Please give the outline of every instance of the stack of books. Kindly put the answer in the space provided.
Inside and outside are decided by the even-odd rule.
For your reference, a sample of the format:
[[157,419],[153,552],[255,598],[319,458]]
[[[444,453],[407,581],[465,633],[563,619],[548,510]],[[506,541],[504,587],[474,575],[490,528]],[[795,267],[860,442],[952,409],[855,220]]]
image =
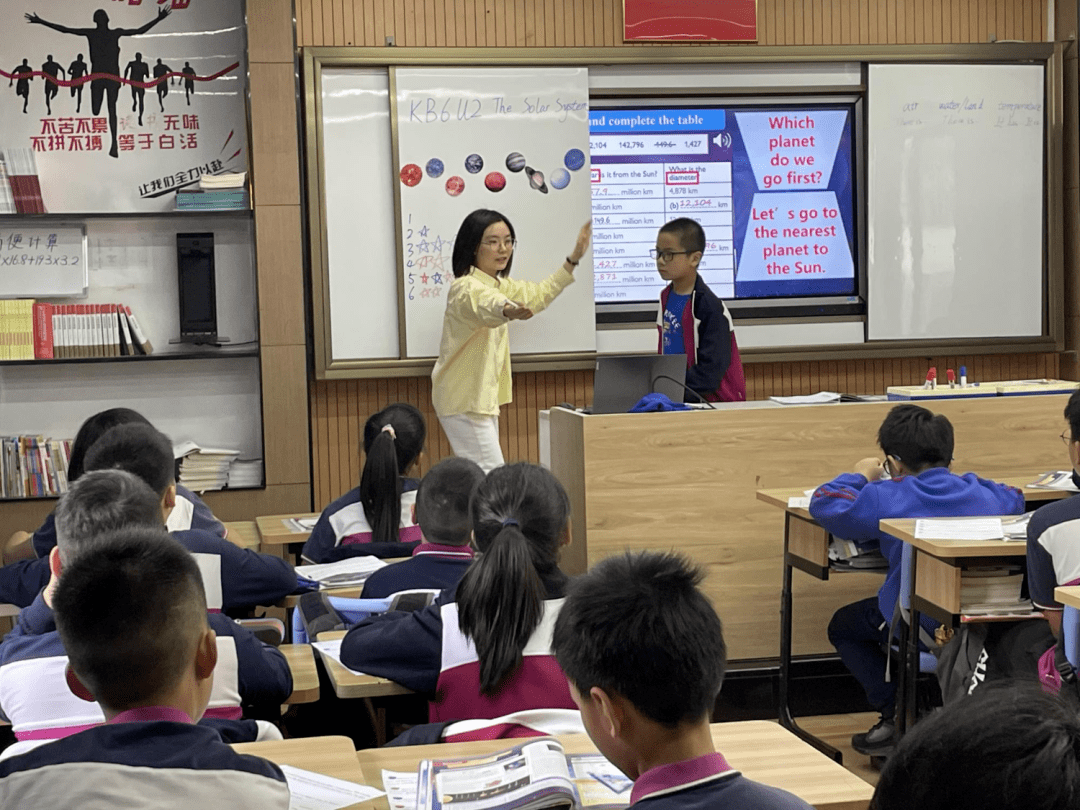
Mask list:
[[131,308],[122,304],[53,304],[27,299],[5,303],[17,303],[32,312],[29,328],[32,342],[30,353],[26,356],[0,359],[61,359],[150,355],[153,349]]
[[34,151],[29,148],[6,148],[2,150],[3,172],[16,213],[22,214],[47,213],[42,195]]
[[1022,565],[1009,566],[977,567],[964,570],[961,577],[960,605],[965,616],[976,616],[1006,614],[1030,613],[1033,609],[1031,601],[1027,599],[1021,599],[1021,589],[1024,578]]
[[261,487],[263,483],[264,472],[262,459],[248,460],[236,459],[229,468],[228,485],[230,489]]
[[68,488],[67,472],[71,449],[72,440],[45,439],[41,436],[0,437],[0,498],[24,498],[57,496],[66,492]]
[[250,208],[249,194],[246,188],[246,172],[238,172],[219,175],[204,175],[200,180],[198,188],[186,188],[178,190],[176,198],[176,209],[200,211],[245,210]]
[[35,358],[33,316],[34,299],[7,299],[0,301],[0,360],[31,360]]
[[239,451],[226,449],[202,448],[193,442],[188,441],[174,447],[174,458],[180,459],[179,476],[178,483],[195,492],[201,492],[224,489],[229,483],[230,466],[239,455]]

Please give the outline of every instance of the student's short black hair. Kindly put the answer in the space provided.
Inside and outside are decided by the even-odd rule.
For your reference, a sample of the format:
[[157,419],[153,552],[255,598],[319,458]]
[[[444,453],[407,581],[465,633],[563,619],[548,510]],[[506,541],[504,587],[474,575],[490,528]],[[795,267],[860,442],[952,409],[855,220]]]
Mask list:
[[484,472],[476,462],[466,458],[452,457],[438,462],[421,480],[416,499],[416,517],[424,538],[430,542],[448,545],[463,546],[469,542],[472,526],[469,510],[470,499],[480,482],[484,480]]
[[954,435],[951,423],[944,415],[936,415],[927,409],[913,404],[902,404],[893,407],[879,428],[878,443],[884,453],[898,458],[909,470],[918,471],[930,467],[946,467],[952,462],[954,446]]
[[624,697],[648,718],[669,728],[710,715],[726,669],[726,650],[720,618],[698,587],[703,577],[702,570],[677,553],[646,552],[609,557],[596,564],[588,573],[574,579],[555,624],[552,649],[566,676],[584,697],[595,686]]
[[[477,209],[470,213],[463,221],[455,238],[452,255],[452,265],[453,273],[456,278],[468,275],[475,262],[475,258],[486,229],[497,222],[504,222],[508,227],[511,238],[516,240],[516,234],[512,223],[501,213],[488,209]],[[513,260],[512,253],[504,269],[498,275],[509,276]]]
[[88,417],[80,427],[72,443],[67,476],[70,483],[76,480],[83,474],[85,457],[91,446],[109,429],[118,425],[131,423],[150,424],[148,420],[138,412],[128,408],[119,407],[105,410]]
[[201,575],[193,557],[162,528],[140,527],[103,535],[95,545],[94,553],[81,556],[62,572],[53,601],[57,629],[73,669],[101,705],[116,711],[146,704],[173,689],[190,663],[200,635],[206,627],[206,604]]
[[1080,440],[1080,387],[1070,397],[1064,409],[1064,416],[1069,423],[1070,427],[1071,436],[1073,440]]
[[85,471],[104,469],[120,469],[131,473],[145,482],[160,497],[174,481],[174,458],[172,446],[168,438],[148,424],[131,423],[116,426],[107,430],[86,454]]
[[706,240],[703,228],[697,221],[686,217],[681,217],[669,221],[660,228],[659,233],[671,233],[677,237],[683,250],[690,252],[704,252],[706,247]]
[[1012,682],[986,685],[923,720],[904,737],[884,766],[871,804],[877,810],[986,810],[1074,810],[1080,806],[1080,716],[1060,698],[1046,694],[1037,684]]
[[62,563],[66,567],[81,556],[94,548],[99,536],[129,527],[143,527],[160,528],[163,524],[161,499],[143,480],[121,469],[89,471],[74,482],[60,500],[55,513],[57,545]]

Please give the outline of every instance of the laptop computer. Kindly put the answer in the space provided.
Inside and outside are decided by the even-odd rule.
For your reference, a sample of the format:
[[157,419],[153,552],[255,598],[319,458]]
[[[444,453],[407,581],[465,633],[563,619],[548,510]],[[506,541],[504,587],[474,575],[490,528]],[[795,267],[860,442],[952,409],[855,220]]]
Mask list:
[[591,414],[607,414],[628,412],[644,395],[651,393],[664,393],[674,402],[682,402],[685,395],[686,354],[681,354],[658,355],[622,355],[597,357],[594,383],[594,397]]

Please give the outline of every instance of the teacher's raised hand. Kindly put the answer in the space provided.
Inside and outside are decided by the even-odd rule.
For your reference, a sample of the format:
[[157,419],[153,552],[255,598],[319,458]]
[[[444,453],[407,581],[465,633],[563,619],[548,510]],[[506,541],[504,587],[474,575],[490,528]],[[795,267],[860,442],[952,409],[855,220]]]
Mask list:
[[575,267],[578,265],[588,246],[591,238],[592,223],[591,218],[580,230],[573,250],[566,258],[564,267],[568,272],[572,273]]

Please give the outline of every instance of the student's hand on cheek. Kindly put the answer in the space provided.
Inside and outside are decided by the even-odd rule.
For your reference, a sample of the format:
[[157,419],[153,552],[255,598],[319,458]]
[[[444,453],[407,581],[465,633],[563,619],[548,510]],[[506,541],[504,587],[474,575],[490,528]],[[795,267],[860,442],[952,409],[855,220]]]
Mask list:
[[853,472],[862,475],[869,481],[875,481],[881,479],[884,475],[883,461],[875,457],[869,457],[861,460],[855,464]]

